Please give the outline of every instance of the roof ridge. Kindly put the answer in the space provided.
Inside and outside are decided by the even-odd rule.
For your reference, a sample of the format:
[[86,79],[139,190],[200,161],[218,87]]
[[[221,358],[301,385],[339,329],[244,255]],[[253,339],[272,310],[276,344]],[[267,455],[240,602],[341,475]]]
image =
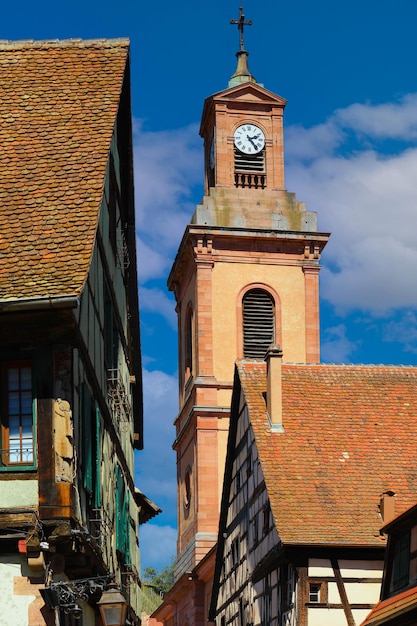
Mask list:
[[59,48],[74,47],[124,47],[130,45],[130,39],[127,37],[121,37],[119,38],[100,38],[84,39],[80,38],[58,39],[52,39],[36,40],[32,39],[20,40],[0,40],[0,50],[18,50],[26,48],[44,48],[55,47]]
[[[417,366],[412,364],[400,364],[378,363],[345,363],[341,362],[337,363],[333,362],[304,363],[287,361],[283,360],[281,365],[286,366],[311,369],[314,368],[325,368],[323,367],[346,369],[387,369],[391,368],[406,369],[417,369]],[[236,361],[237,365],[242,366],[251,366],[261,365],[266,362],[262,359],[253,359],[243,358]]]
[[379,363],[349,363],[337,362],[339,363],[331,362],[307,363],[288,362],[283,360],[283,365],[288,365],[293,366],[313,368],[314,367],[325,367],[348,368],[352,369],[357,368],[367,368],[372,369],[381,368],[385,369],[389,368],[410,369],[416,369],[417,366],[412,364],[401,364]]

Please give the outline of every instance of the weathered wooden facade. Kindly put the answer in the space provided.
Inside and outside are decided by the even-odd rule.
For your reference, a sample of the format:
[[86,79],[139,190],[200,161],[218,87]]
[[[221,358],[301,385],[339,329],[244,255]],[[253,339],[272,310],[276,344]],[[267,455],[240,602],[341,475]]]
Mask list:
[[381,529],[383,533],[388,535],[388,539],[380,601],[371,612],[361,626],[414,626],[417,622],[417,504],[390,522]]
[[413,502],[417,485],[411,457],[416,433],[416,368],[280,364],[282,353],[277,349],[267,360],[268,365],[259,361],[240,361],[237,366],[232,407],[210,618],[219,626],[243,625],[306,626],[352,626],[360,624],[379,597],[386,540],[379,528],[396,512],[404,511]]
[[[125,40],[63,41],[0,43],[0,142],[2,146],[0,234],[0,372],[1,376],[0,537],[0,582],[3,616],[13,613],[15,626],[72,623],[71,610],[63,611],[64,600],[44,602],[39,589],[53,589],[57,581],[95,580],[99,588],[112,574],[128,600],[130,621],[139,624],[140,605],[138,525],[159,511],[134,487],[134,449],[142,448],[142,395],[135,241],[129,66],[129,42]],[[81,610],[84,626],[97,624],[96,596],[86,590],[86,584],[80,582],[83,593],[70,596],[76,587],[68,582],[69,604]]]

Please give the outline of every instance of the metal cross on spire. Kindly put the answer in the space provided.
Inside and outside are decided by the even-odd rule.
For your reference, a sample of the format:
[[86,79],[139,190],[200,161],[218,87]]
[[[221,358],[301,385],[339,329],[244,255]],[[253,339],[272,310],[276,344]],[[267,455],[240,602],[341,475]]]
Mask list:
[[238,20],[234,19],[230,20],[230,24],[239,26],[238,27],[238,29],[240,33],[240,50],[244,50],[244,26],[248,26],[252,25],[252,20],[245,20],[245,17],[242,6],[240,6],[240,16]]

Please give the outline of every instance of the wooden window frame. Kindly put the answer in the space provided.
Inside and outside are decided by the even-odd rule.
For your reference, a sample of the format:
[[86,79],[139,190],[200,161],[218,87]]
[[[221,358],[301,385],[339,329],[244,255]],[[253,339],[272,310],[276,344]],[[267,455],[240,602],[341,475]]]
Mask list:
[[[36,431],[35,408],[33,386],[33,370],[32,363],[29,359],[16,360],[3,361],[0,365],[1,385],[1,402],[0,406],[1,436],[0,472],[20,471],[36,469]],[[25,392],[30,392],[30,404],[31,408],[30,413],[19,412],[18,418],[19,424],[19,444],[16,450],[22,460],[14,462],[10,460],[10,426],[9,399],[13,390],[19,394],[19,404],[21,407],[22,401],[22,394]],[[9,389],[8,380],[8,372],[13,369],[19,369],[19,379],[18,388],[14,390]],[[27,416],[31,415],[31,422],[32,434],[31,438],[24,437],[23,430],[22,419]],[[21,371],[24,369],[30,369],[30,387],[22,390],[21,377]],[[25,448],[25,438],[30,442],[27,446],[28,454],[31,454],[31,461],[23,460],[23,456]]]
[[[307,588],[308,602],[306,602],[310,605],[327,604],[328,600],[328,587],[327,582],[320,580],[314,580],[308,580],[308,590]],[[312,587],[317,587],[317,600],[312,600]]]

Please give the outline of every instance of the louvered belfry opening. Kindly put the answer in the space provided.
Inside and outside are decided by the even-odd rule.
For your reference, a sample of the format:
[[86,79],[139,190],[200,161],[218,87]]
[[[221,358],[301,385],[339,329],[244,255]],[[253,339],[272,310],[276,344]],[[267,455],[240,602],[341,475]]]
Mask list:
[[262,188],[266,188],[265,160],[265,150],[253,155],[244,154],[235,148],[234,158],[235,172],[235,187]]
[[243,299],[243,346],[245,358],[254,358],[263,359],[269,347],[275,340],[275,326],[274,301],[271,295],[267,292],[261,289],[254,289],[247,292]]

